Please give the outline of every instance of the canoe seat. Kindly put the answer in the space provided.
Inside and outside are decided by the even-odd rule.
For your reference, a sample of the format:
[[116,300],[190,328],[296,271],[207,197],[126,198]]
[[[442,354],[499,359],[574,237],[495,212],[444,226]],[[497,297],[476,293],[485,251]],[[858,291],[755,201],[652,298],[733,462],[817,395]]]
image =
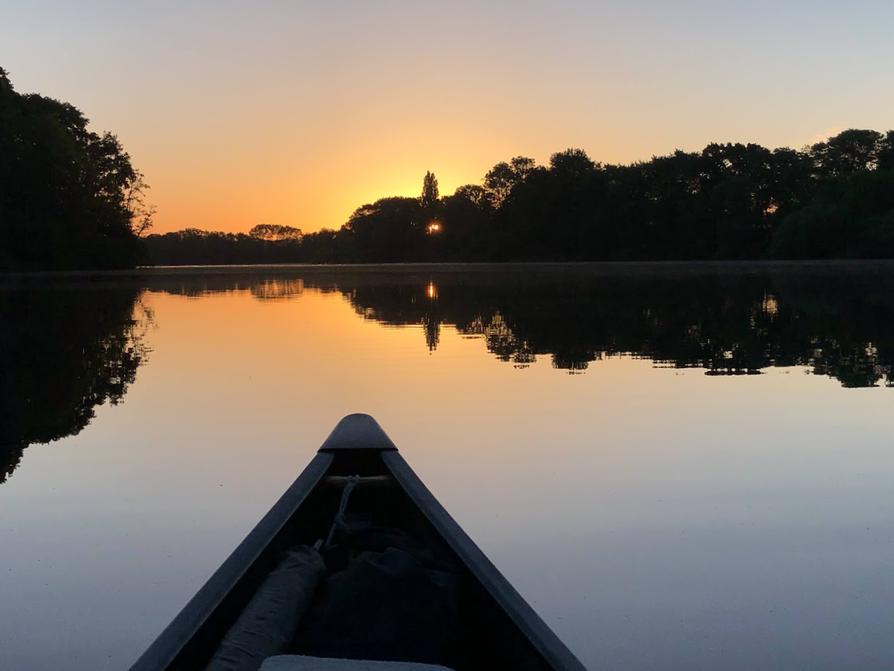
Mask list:
[[410,662],[372,661],[314,657],[298,655],[280,655],[267,658],[258,671],[452,671],[446,667],[442,666]]

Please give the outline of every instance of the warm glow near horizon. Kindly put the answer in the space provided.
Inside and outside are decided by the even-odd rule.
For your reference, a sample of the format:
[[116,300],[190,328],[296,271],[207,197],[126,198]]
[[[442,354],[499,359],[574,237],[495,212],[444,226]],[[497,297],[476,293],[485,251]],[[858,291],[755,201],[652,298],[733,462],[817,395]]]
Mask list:
[[356,207],[388,195],[418,196],[427,169],[437,174],[442,195],[465,183],[478,183],[492,164],[522,154],[546,163],[551,153],[573,146],[604,162],[629,162],[680,149],[695,150],[712,141],[753,141],[769,146],[801,146],[830,129],[861,127],[885,130],[894,126],[894,79],[892,75],[894,6],[879,2],[829,3],[825,2],[681,3],[496,2],[484,7],[469,3],[334,3],[160,3],[142,7],[102,3],[4,2],[0,32],[0,60],[18,91],[39,93],[71,102],[92,119],[94,129],[115,131],[150,185],[158,233],[188,227],[244,232],[257,223],[289,224],[308,231],[339,227]]

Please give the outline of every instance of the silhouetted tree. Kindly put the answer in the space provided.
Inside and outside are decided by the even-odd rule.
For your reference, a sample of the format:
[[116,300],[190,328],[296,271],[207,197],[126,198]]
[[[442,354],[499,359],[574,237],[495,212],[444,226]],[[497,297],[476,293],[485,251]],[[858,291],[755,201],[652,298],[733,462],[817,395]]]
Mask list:
[[894,170],[875,170],[853,174],[850,178],[831,181],[821,186],[816,196],[804,207],[797,210],[783,220],[771,241],[770,254],[778,258],[823,258],[844,257],[867,258],[894,258]]
[[438,204],[440,196],[439,195],[438,182],[436,176],[431,172],[426,172],[423,181],[422,193],[420,199],[420,205],[425,209],[430,209],[434,207]]
[[484,187],[489,195],[492,205],[499,207],[508,196],[514,186],[523,182],[535,168],[535,162],[528,157],[517,156],[508,163],[504,162],[498,163],[484,177]]
[[[426,173],[421,199],[385,198],[357,209],[341,230],[304,235],[297,245],[275,251],[293,261],[326,262],[480,260],[627,260],[868,257],[894,257],[893,209],[888,195],[894,193],[894,133],[850,129],[802,151],[782,148],[770,150],[754,143],[710,143],[700,152],[679,151],[629,165],[601,165],[577,148],[553,154],[547,166],[537,166],[532,159],[518,156],[487,171],[481,185],[464,185],[451,195],[440,199],[434,174]],[[148,237],[155,262],[200,262],[189,254],[161,249],[154,236]],[[245,262],[256,256],[249,242],[237,237],[226,238],[228,254]],[[173,247],[191,245],[196,235],[170,239]]]
[[894,170],[894,130],[891,130],[886,133],[880,150],[878,154],[878,169],[887,171]]
[[564,151],[553,154],[550,159],[550,169],[561,181],[570,182],[587,178],[597,166],[583,150],[571,148]]
[[272,224],[258,224],[252,228],[249,232],[250,237],[268,241],[291,241],[300,240],[303,236],[301,229],[289,226]]
[[143,194],[146,186],[116,137],[110,133],[96,134],[88,129],[88,121],[74,106],[35,94],[21,95],[15,92],[5,70],[0,69],[0,269],[112,268],[133,266],[142,256],[138,236],[151,225],[152,209],[144,205]]
[[443,198],[441,210],[444,226],[441,234],[444,245],[444,260],[460,261],[465,260],[482,260],[488,258],[489,237],[492,232],[490,225],[493,214],[493,208],[486,192],[483,187],[475,185],[467,185],[458,188],[453,195]]
[[355,240],[357,249],[362,250],[363,260],[374,261],[401,261],[412,260],[415,252],[423,248],[424,234],[423,215],[419,199],[392,196],[358,208],[350,217],[344,228]]
[[258,231],[256,226],[251,234],[212,232],[190,229],[158,235],[149,235],[144,239],[148,260],[157,265],[280,263],[294,261],[303,251],[302,243],[303,237],[297,228],[286,231]]
[[886,150],[886,137],[876,131],[851,129],[842,132],[826,141],[815,144],[809,149],[819,176],[826,178],[846,177],[859,172],[877,169],[880,157]]
[[477,185],[464,185],[457,188],[453,195],[471,203],[477,208],[484,210],[492,209],[493,204],[488,197],[487,191],[484,187]]

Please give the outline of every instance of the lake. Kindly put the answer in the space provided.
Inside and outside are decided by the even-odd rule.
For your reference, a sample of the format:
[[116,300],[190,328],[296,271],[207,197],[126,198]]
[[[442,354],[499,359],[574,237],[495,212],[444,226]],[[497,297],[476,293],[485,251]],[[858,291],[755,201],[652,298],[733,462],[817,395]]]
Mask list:
[[652,264],[190,269],[92,277],[10,278],[0,284],[2,391],[0,435],[0,669],[121,669],[133,662],[296,477],[341,416],[358,410],[375,416],[425,483],[517,589],[590,669],[894,669],[894,372],[894,264]]

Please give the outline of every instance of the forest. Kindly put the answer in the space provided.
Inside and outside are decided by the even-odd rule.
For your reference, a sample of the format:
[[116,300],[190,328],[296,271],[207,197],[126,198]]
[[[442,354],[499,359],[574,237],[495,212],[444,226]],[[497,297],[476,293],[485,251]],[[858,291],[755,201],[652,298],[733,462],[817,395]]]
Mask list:
[[0,270],[59,270],[129,268],[145,259],[145,247],[140,237],[151,225],[152,210],[144,201],[145,184],[116,136],[110,133],[97,134],[88,129],[89,120],[73,105],[36,94],[20,94],[15,91],[5,70],[0,67]]
[[145,238],[151,264],[297,262],[330,263],[440,261],[586,261],[875,258],[894,258],[894,132],[852,129],[803,149],[769,149],[756,144],[708,144],[701,152],[679,152],[628,165],[600,164],[578,148],[555,153],[545,167],[522,155],[494,165],[479,184],[464,185],[442,198],[435,175],[426,173],[420,197],[387,197],[357,208],[340,229],[306,233],[294,228],[292,236],[274,240],[261,236],[188,230]]
[[577,148],[554,153],[546,166],[522,155],[494,165],[478,184],[467,184],[442,197],[434,173],[425,173],[420,197],[389,196],[358,207],[340,228],[306,233],[296,226],[260,223],[245,234],[188,229],[164,234],[149,234],[154,210],[145,203],[146,183],[115,135],[90,131],[88,119],[73,105],[39,95],[16,93],[5,71],[0,68],[0,270],[91,269],[131,268],[137,265],[190,265],[194,264],[563,261],[894,258],[894,131],[851,129],[802,149],[769,149],[757,144],[713,143],[698,152],[681,151],[626,165],[602,164]]

